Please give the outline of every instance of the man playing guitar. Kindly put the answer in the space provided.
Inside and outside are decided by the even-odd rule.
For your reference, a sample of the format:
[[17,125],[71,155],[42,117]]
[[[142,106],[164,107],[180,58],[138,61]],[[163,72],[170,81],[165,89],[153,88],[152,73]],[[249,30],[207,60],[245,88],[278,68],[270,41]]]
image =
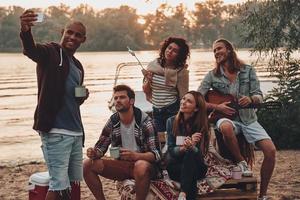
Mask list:
[[[224,117],[217,120],[216,125],[218,129],[222,134],[227,147],[232,154],[237,164],[242,170],[244,176],[252,176],[252,172],[249,168],[245,159],[241,154],[237,139],[235,134],[243,133],[248,143],[254,144],[261,149],[264,155],[264,159],[261,168],[261,179],[259,199],[269,199],[266,195],[269,182],[271,178],[275,164],[275,159],[276,149],[271,139],[262,126],[257,121],[257,117],[254,109],[250,108],[240,109],[236,110],[228,105],[232,102],[229,101],[214,103],[207,100],[207,108],[231,117]],[[230,42],[224,39],[218,39],[213,44],[213,50],[216,61],[216,67],[207,74],[198,89],[204,96],[212,89],[224,94],[229,94],[237,99],[237,104],[241,107],[249,107],[250,104],[258,104],[262,102],[262,93],[260,89],[259,81],[256,75],[255,69],[244,63],[238,58],[233,46]]]

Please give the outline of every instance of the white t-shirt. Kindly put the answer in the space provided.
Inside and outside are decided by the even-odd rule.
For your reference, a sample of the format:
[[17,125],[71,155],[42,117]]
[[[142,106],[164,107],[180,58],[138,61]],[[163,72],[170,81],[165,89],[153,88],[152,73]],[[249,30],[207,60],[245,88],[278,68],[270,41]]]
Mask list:
[[134,132],[135,120],[134,118],[130,125],[126,125],[121,122],[120,130],[121,132],[122,147],[128,149],[132,151],[138,152],[140,151],[139,147],[138,147],[136,142]]

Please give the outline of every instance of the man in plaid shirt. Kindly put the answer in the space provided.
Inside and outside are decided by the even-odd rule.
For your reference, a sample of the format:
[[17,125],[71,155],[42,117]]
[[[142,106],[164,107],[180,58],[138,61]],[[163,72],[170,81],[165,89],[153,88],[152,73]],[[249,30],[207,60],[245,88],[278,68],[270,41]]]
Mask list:
[[[99,175],[109,179],[118,180],[131,179],[135,179],[136,185],[136,199],[139,200],[145,199],[149,189],[150,184],[150,180],[158,175],[159,169],[158,165],[161,158],[157,133],[154,128],[153,122],[149,116],[138,108],[134,107],[135,95],[134,91],[129,87],[125,85],[119,85],[114,87],[114,105],[117,112],[112,115],[103,129],[99,139],[93,148],[87,148],[87,156],[89,159],[84,160],[84,178],[86,183],[96,199],[105,199],[102,186]],[[115,160],[102,158],[109,146],[120,148],[120,157]]]

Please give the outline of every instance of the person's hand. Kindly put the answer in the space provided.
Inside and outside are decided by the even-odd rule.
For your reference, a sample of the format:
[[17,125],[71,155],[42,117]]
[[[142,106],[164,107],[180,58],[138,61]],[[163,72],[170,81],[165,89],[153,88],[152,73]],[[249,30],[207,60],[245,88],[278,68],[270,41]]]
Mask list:
[[86,154],[88,158],[93,159],[96,157],[96,150],[94,148],[90,147],[89,149],[88,147]]
[[230,115],[230,116],[235,114],[236,112],[236,110],[235,109],[228,106],[228,104],[232,103],[230,101],[228,102],[224,102],[220,104],[217,105],[216,110],[221,112],[225,114],[226,115]]
[[36,14],[31,10],[25,10],[25,12],[20,16],[20,20],[21,30],[22,32],[26,32],[30,30],[31,26],[34,26],[34,23],[37,19],[37,14]]
[[239,97],[238,103],[240,106],[245,107],[252,103],[252,101],[250,97],[248,96],[244,96],[242,95],[240,99]]
[[93,160],[99,158],[103,157],[102,156],[101,153],[96,149],[91,147],[89,148],[88,148],[86,153],[87,157]]
[[153,73],[149,71],[146,71],[144,74],[145,77],[148,82],[151,83],[153,75]]
[[120,159],[123,160],[130,161],[134,161],[138,160],[138,153],[124,148],[120,148]]
[[194,146],[198,143],[199,143],[202,137],[202,133],[197,132],[193,134],[191,138],[192,139],[192,143]]
[[185,149],[192,149],[194,146],[192,140],[192,138],[188,136],[187,136],[184,141],[183,145]]

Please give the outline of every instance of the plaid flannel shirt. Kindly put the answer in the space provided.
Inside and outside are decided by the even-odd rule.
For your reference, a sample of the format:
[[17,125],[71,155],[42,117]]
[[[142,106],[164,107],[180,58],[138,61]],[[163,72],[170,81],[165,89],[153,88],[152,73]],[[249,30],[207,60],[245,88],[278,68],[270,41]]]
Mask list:
[[[137,145],[142,153],[148,152],[152,152],[155,156],[156,163],[161,160],[161,155],[157,133],[155,130],[154,125],[151,118],[145,113],[144,113],[138,108],[134,107],[134,116],[136,122],[134,128],[134,134],[136,141]],[[121,125],[119,116],[117,112],[110,117],[103,129],[98,141],[95,145],[95,149],[96,148],[104,154],[105,154],[110,144],[113,147],[122,146],[121,135],[121,131],[120,127]]]

